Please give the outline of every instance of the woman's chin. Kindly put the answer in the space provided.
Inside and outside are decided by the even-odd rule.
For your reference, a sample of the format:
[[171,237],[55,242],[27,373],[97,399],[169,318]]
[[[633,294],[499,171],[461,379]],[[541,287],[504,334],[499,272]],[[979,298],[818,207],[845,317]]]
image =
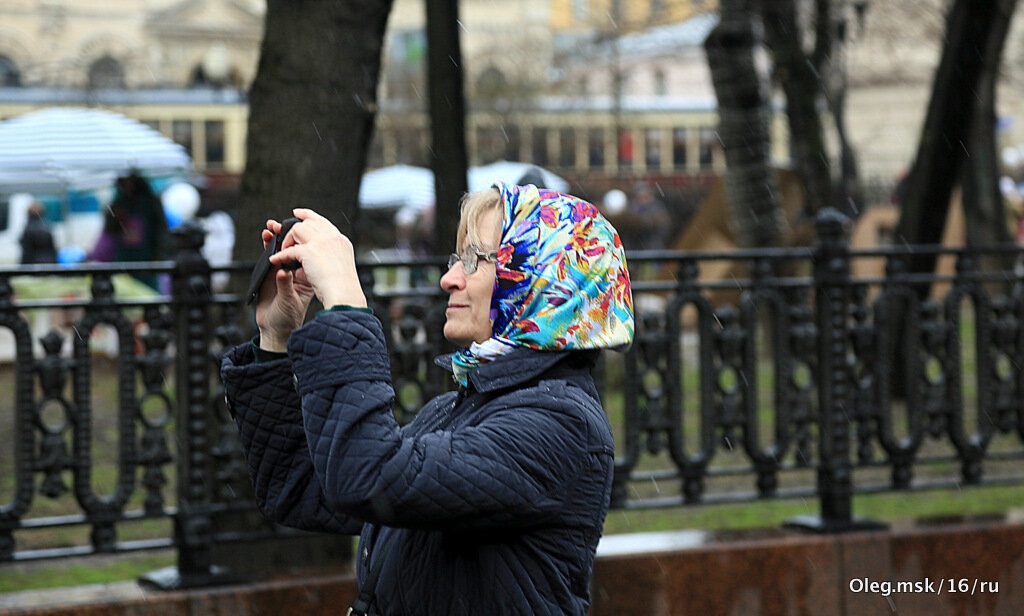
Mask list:
[[446,340],[460,347],[468,347],[470,343],[462,333],[458,331],[458,327],[451,327],[450,325],[446,325],[443,330],[443,334]]

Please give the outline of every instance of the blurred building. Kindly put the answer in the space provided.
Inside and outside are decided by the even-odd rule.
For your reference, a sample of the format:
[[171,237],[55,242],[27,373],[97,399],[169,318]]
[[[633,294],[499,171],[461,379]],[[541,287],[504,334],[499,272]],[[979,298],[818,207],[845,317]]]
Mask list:
[[244,167],[244,139],[247,115],[244,91],[255,75],[263,26],[263,1],[257,0],[7,0],[0,5],[0,119],[53,105],[96,106],[116,111],[146,123],[189,149],[197,169],[214,173],[239,173]]
[[22,86],[91,89],[177,87],[196,85],[221,85],[242,87],[250,82],[255,72],[262,29],[263,2],[256,0],[6,0],[0,6],[0,83],[5,86]]
[[[550,0],[463,0],[459,3],[460,41],[467,98],[483,105],[488,105],[500,99],[521,99],[533,93],[547,82],[552,59],[552,50]],[[411,109],[426,110],[426,65],[425,0],[395,0],[389,17],[385,43],[381,96],[382,100],[405,104]]]

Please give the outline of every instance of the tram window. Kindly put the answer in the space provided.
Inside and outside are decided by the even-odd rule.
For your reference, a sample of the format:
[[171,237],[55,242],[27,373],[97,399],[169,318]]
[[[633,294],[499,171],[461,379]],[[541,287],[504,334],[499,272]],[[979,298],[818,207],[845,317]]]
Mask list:
[[618,160],[618,164],[620,168],[627,168],[632,167],[634,152],[634,135],[632,129],[619,129],[617,142]]
[[183,146],[191,157],[193,152],[192,131],[192,122],[189,120],[174,120],[172,123],[172,140],[177,143]]
[[571,168],[575,166],[575,139],[574,130],[570,128],[559,129],[559,166],[563,168]]
[[712,168],[713,164],[713,152],[718,139],[715,129],[710,128],[700,128],[699,158],[699,162],[701,170],[707,170]]
[[672,132],[673,140],[672,146],[673,156],[673,166],[677,169],[685,169],[687,165],[688,132],[686,128],[674,128]]
[[503,127],[505,135],[505,148],[504,159],[511,161],[520,161],[521,140],[518,126],[506,126]]
[[225,135],[224,122],[217,120],[205,121],[205,159],[207,167],[223,167],[225,160],[224,152],[225,148]]
[[588,164],[591,169],[604,167],[604,135],[603,130],[598,128],[588,130]]
[[548,163],[547,138],[547,131],[543,128],[533,128],[531,135],[531,162],[541,166],[546,166]]
[[660,167],[661,163],[662,130],[654,128],[645,130],[645,163],[647,167],[656,169]]

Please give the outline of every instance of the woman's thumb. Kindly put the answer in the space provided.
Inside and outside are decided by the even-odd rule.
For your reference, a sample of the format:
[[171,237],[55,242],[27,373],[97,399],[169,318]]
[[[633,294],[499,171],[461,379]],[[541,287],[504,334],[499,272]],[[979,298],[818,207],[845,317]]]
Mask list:
[[294,278],[291,272],[283,269],[279,269],[276,275],[278,295],[290,295],[294,294],[294,284],[293,280]]

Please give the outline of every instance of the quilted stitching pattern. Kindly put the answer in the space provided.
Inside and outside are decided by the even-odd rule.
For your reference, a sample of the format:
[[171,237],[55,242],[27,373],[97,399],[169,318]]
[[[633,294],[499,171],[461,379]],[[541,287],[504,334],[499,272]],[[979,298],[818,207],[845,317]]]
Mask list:
[[[498,363],[512,361],[523,378],[510,389],[491,391],[492,381],[458,395],[448,394],[431,401],[408,427],[400,428],[390,411],[394,397],[383,333],[375,316],[357,312],[324,313],[291,335],[288,358],[255,366],[246,344],[225,356],[222,372],[261,510],[272,520],[305,529],[353,533],[365,522],[381,526],[376,543],[392,532],[401,534],[386,553],[371,556],[385,559],[377,590],[381,613],[584,614],[589,604],[587,584],[610,493],[612,466],[610,427],[593,395],[562,379],[534,380],[551,369],[551,354],[511,354],[489,365],[496,378],[509,376]],[[361,546],[372,548],[366,526]]]

